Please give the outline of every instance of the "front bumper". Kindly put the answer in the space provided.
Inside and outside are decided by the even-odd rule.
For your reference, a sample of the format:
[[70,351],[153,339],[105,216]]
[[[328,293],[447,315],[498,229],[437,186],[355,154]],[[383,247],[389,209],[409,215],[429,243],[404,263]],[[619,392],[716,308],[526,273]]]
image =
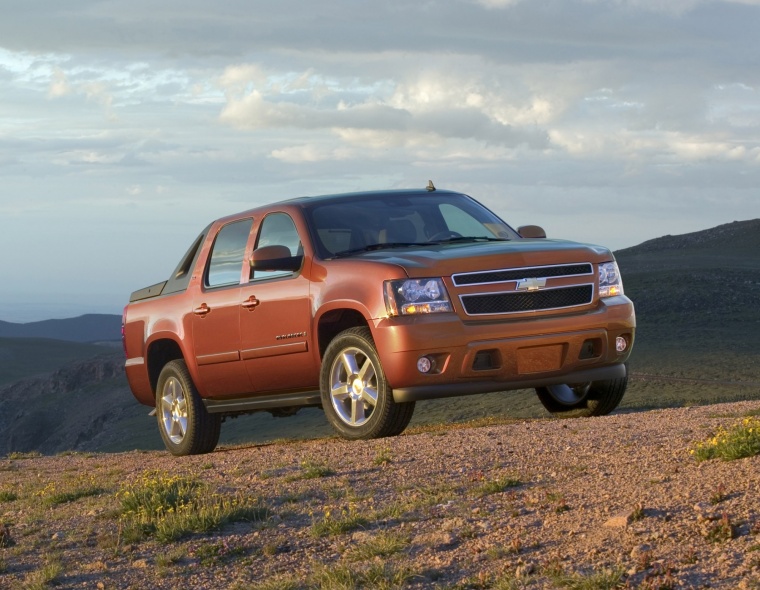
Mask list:
[[[632,303],[621,295],[603,301],[593,310],[580,313],[486,322],[465,322],[454,314],[434,314],[423,316],[381,319],[374,323],[373,334],[388,382],[393,390],[395,401],[399,402],[528,388],[564,383],[579,383],[620,378],[626,375],[625,362],[629,359],[635,336],[635,314]],[[422,374],[417,368],[417,362],[423,355],[432,360],[433,370]],[[626,338],[627,348],[622,353],[616,350],[615,342],[618,337]]]

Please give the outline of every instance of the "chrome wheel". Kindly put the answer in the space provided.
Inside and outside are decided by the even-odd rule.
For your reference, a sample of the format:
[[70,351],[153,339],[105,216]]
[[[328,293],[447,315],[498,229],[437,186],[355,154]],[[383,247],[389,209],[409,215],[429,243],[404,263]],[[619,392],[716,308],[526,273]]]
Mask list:
[[330,397],[333,408],[338,416],[345,424],[355,427],[364,425],[370,418],[378,403],[378,390],[376,369],[372,361],[361,349],[354,347],[348,347],[341,351],[332,364],[330,371]]
[[550,385],[545,388],[551,397],[560,404],[567,406],[574,406],[586,399],[592,383],[587,383],[571,385],[565,384]]
[[188,419],[187,401],[184,389],[178,379],[172,376],[165,381],[160,401],[161,423],[166,435],[172,443],[177,444],[181,443],[184,438],[187,431]]

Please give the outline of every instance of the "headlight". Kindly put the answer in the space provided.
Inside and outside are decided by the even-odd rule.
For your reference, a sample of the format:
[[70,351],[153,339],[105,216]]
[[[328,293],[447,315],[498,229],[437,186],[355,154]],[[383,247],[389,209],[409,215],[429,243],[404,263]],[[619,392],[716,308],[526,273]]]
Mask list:
[[623,286],[618,267],[615,261],[599,264],[599,297],[609,297],[623,294]]
[[451,312],[453,309],[442,280],[438,278],[431,279],[412,279],[388,281],[384,282],[386,307],[390,316]]

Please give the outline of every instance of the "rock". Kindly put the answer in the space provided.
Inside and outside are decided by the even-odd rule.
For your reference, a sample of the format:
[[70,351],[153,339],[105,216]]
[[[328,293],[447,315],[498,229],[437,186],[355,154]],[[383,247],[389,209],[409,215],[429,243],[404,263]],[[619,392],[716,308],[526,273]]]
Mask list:
[[136,569],[147,569],[149,566],[147,559],[140,559],[133,562],[132,563],[132,567]]
[[630,557],[634,559],[638,558],[644,554],[651,551],[651,546],[647,544],[642,544],[633,548],[630,553]]
[[623,528],[632,522],[632,513],[628,511],[613,516],[604,523],[604,526],[610,528]]
[[14,544],[13,540],[11,536],[9,527],[2,523],[0,523],[0,547],[9,547]]
[[522,564],[517,567],[515,573],[515,578],[523,578],[528,576],[535,572],[535,568],[534,564],[530,563],[525,563],[527,564]]
[[357,531],[352,534],[351,538],[353,542],[359,543],[363,543],[368,541],[372,538],[372,534],[366,531]]
[[447,531],[438,531],[434,532],[420,534],[414,537],[413,544],[426,546],[436,550],[439,550],[453,547],[457,544],[457,540],[454,534]]

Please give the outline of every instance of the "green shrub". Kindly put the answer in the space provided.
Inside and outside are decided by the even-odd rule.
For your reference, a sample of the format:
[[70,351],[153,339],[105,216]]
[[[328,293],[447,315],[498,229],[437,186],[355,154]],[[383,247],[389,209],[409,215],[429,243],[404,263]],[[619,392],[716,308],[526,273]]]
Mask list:
[[752,417],[746,417],[727,428],[719,427],[714,436],[702,442],[698,442],[690,451],[698,462],[718,458],[725,460],[733,460],[753,456],[760,454],[760,418]]
[[121,503],[121,517],[124,523],[123,534],[125,541],[131,542],[150,535],[165,544],[193,532],[205,532],[217,529],[227,523],[242,521],[261,521],[268,517],[268,511],[259,500],[241,494],[225,495],[210,492],[205,484],[192,478],[148,472],[137,482],[124,486],[118,495]]

